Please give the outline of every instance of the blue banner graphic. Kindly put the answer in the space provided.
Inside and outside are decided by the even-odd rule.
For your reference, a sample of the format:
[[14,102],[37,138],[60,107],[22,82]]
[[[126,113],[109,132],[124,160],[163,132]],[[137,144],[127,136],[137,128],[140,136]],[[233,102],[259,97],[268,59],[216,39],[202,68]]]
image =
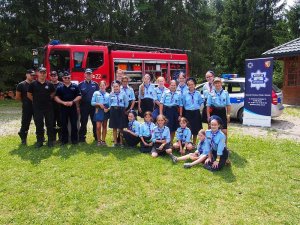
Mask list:
[[271,112],[272,90],[273,64],[273,58],[261,58],[259,59],[247,59],[246,62],[245,92],[244,113],[243,124],[247,125],[262,126],[271,126]]

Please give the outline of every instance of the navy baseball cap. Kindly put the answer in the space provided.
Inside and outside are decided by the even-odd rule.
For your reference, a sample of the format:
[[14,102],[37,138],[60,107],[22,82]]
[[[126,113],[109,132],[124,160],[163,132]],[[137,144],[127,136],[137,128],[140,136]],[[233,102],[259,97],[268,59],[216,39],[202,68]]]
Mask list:
[[32,74],[30,75],[34,74],[35,76],[35,71],[32,69],[28,69],[26,72],[26,74]]
[[70,73],[68,71],[64,71],[63,76],[63,77],[66,76],[70,76]]
[[46,72],[46,68],[44,67],[39,67],[38,71],[41,72]]
[[88,67],[85,71],[85,73],[92,73],[93,71],[89,68]]

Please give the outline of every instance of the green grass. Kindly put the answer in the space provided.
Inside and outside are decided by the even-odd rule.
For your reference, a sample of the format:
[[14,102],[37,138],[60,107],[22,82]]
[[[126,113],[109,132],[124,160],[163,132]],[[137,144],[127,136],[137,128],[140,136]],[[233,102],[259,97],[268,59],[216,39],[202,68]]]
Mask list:
[[284,114],[286,114],[297,117],[300,117],[300,107],[298,106],[299,107],[295,106],[287,106],[289,107],[285,107],[284,112]]
[[212,173],[199,166],[188,170],[182,168],[182,162],[174,166],[168,157],[153,159],[148,155],[139,153],[135,150],[110,148],[97,148],[94,143],[63,147],[57,146],[51,149],[43,146],[39,151],[33,148],[34,137],[30,136],[29,147],[18,146],[19,141],[16,136],[0,137],[0,224],[299,224],[300,218],[300,154],[300,144],[289,141],[270,141],[262,139],[232,135],[229,145],[232,152],[231,156],[232,166],[226,167],[223,171]]

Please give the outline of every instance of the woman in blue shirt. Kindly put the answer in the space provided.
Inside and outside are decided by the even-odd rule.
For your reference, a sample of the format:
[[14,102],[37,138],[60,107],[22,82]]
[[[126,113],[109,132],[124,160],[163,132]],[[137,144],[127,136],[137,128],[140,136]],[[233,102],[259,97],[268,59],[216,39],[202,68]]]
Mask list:
[[100,90],[94,92],[91,101],[91,105],[96,107],[95,108],[94,120],[96,123],[96,127],[97,141],[97,146],[106,145],[105,138],[106,140],[107,128],[107,122],[109,118],[109,114],[108,110],[109,106],[109,95],[106,91],[106,82],[102,80],[99,84]]
[[185,110],[184,115],[187,119],[189,121],[190,127],[193,137],[193,143],[195,146],[197,135],[199,130],[202,129],[202,119],[200,109],[201,105],[203,102],[203,100],[199,91],[195,90],[195,88],[196,82],[194,78],[189,78],[187,81],[187,86],[188,84],[189,91],[184,94],[182,98],[182,104]]
[[151,78],[149,74],[145,74],[143,78],[143,82],[139,87],[138,103],[138,107],[139,115],[143,118],[144,113],[147,111],[153,112],[154,106],[154,102],[156,99],[156,93],[154,84],[151,83]]
[[226,147],[226,138],[225,134],[221,131],[221,123],[220,118],[216,119],[215,118],[211,120],[210,125],[211,129],[206,131],[206,138],[208,142],[209,150],[208,157],[205,162],[205,168],[210,170],[212,171],[216,171],[222,169],[226,164],[226,162],[228,158],[228,151]]
[[165,115],[168,120],[167,126],[169,127],[171,134],[171,142],[172,144],[174,138],[176,129],[178,128],[179,124],[178,120],[180,119],[178,114],[182,115],[182,109],[181,94],[178,92],[176,92],[176,82],[177,81],[173,80],[170,83],[169,90],[165,91],[162,96],[160,103],[160,114],[161,114]]
[[133,147],[137,145],[140,141],[139,135],[140,129],[140,125],[138,121],[136,119],[137,115],[135,111],[130,111],[128,114],[128,125],[127,129],[123,130],[123,137],[125,140],[127,145],[131,147]]

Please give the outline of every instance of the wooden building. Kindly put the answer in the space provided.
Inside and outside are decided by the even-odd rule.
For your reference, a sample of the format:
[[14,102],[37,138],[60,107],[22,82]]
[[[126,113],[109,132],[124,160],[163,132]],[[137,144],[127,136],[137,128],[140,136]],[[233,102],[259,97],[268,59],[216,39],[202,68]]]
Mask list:
[[300,105],[300,38],[298,38],[274,48],[267,51],[262,54],[265,57],[273,57],[277,60],[282,60],[284,63],[284,78],[282,92],[283,90],[283,103],[287,104],[296,105]]

